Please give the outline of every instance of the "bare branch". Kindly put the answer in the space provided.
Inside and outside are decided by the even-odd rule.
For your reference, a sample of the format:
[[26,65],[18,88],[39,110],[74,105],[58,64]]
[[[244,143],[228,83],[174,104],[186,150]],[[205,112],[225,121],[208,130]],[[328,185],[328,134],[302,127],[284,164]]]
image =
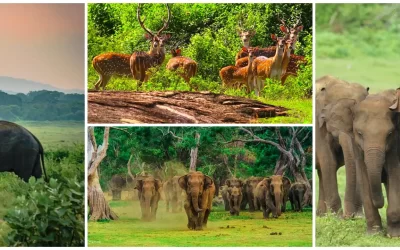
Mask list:
[[[110,128],[105,126],[103,140],[103,144],[98,147],[96,151],[92,154],[92,158],[93,157],[89,167],[88,174],[90,177],[95,172],[103,159],[105,158],[108,147],[109,132]],[[94,134],[93,137],[94,139]]]
[[115,127],[110,127],[113,129],[122,131],[126,133],[131,136],[132,136],[132,133],[128,132],[128,129],[126,129]]

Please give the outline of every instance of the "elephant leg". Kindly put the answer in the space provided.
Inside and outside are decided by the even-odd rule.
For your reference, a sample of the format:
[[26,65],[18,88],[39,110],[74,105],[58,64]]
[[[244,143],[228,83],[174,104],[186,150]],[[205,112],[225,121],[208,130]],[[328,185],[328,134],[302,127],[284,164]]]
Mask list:
[[324,154],[323,166],[321,166],[321,170],[323,185],[323,189],[327,192],[324,192],[324,197],[328,208],[334,213],[341,215],[341,200],[338,192],[337,175],[337,162],[335,158],[333,153],[330,148],[322,147]]
[[386,189],[388,202],[387,213],[387,225],[388,227],[387,232],[390,237],[400,237],[400,187],[399,183],[400,177],[400,166],[399,162],[394,159],[389,155],[387,170],[388,169],[387,185]]
[[382,225],[381,218],[379,214],[378,210],[374,205],[372,199],[372,194],[370,188],[369,182],[369,178],[367,172],[363,159],[358,159],[357,162],[357,166],[359,169],[362,176],[363,203],[365,214],[367,225],[367,233],[372,234],[376,233],[382,229]]
[[209,215],[210,215],[211,211],[210,209],[206,209],[204,216],[203,223],[203,227],[207,228],[207,224]]
[[[266,198],[266,205],[271,212],[272,212],[273,218],[277,218],[278,217],[275,205],[274,206],[273,200],[268,198],[267,200]],[[267,213],[269,214],[269,212]],[[269,217],[269,215],[267,216]]]
[[158,201],[159,199],[155,197],[154,196],[151,206],[151,220],[156,220],[156,216],[158,208]]
[[13,162],[14,160],[14,170],[13,168],[14,173],[24,180],[26,182],[28,182],[30,177],[33,175],[35,169],[38,152],[34,150],[24,149],[23,149],[18,152],[13,152],[19,157],[14,157]]
[[255,210],[254,203],[254,199],[253,195],[248,195],[249,211],[250,212],[254,212]]
[[188,221],[187,227],[190,229],[195,229],[195,224],[193,218],[194,218],[194,214],[193,214],[191,206],[189,201],[185,201],[184,206],[185,211],[187,215]]
[[266,219],[270,216],[269,215],[267,212],[267,208],[266,201],[262,202],[260,202],[261,204],[261,209],[263,213],[263,218]]
[[319,216],[323,215],[327,213],[327,208],[325,200],[324,193],[323,183],[321,170],[318,167],[317,171],[319,180],[319,194],[317,210],[317,215]]
[[195,230],[203,230],[203,223],[205,216],[205,212],[204,210],[198,214],[198,216]]
[[284,195],[283,198],[283,202],[282,206],[281,211],[284,212],[286,211],[286,208],[287,198],[288,200],[287,195]]

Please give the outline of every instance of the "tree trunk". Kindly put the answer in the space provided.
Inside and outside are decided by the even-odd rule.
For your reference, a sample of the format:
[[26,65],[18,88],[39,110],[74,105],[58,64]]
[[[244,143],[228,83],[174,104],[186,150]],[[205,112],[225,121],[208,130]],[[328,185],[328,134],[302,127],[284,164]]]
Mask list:
[[200,134],[197,132],[196,131],[195,137],[196,145],[195,147],[191,149],[190,154],[190,159],[191,157],[190,163],[190,167],[189,171],[196,171],[197,160],[198,156],[198,150],[200,138]]
[[106,219],[107,220],[115,220],[119,217],[112,211],[107,202],[102,191],[99,180],[99,176],[98,172],[100,163],[105,157],[108,146],[109,128],[105,128],[103,140],[103,144],[98,147],[97,146],[94,135],[94,128],[89,126],[88,131],[88,156],[91,156],[88,160],[88,200],[90,220],[94,221]]

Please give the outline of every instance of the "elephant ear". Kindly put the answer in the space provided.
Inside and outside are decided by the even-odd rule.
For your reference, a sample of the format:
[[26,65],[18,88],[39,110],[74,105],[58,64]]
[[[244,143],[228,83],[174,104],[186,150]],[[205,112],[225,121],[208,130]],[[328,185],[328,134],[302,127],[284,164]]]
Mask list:
[[143,180],[142,179],[138,179],[135,187],[133,188],[136,189],[140,192],[142,191],[143,184]]
[[244,184],[242,180],[238,180],[239,182],[240,187],[243,187]]
[[229,188],[230,187],[230,183],[231,181],[229,179],[225,181],[225,186],[226,184]]
[[270,184],[271,186],[272,179],[273,178],[265,178],[265,181],[269,188]]
[[284,187],[289,187],[290,189],[291,183],[291,182],[289,178],[283,176],[282,179]]
[[206,175],[204,175],[204,190],[209,188],[213,183],[213,182],[212,178]]
[[184,190],[188,189],[187,188],[187,184],[188,176],[186,175],[182,176],[178,179],[179,186]]
[[158,192],[159,190],[162,186],[162,184],[161,180],[157,179],[155,179],[155,187]]
[[391,111],[399,113],[400,111],[400,89],[399,87],[396,91],[396,96],[395,103],[391,106],[389,108]]

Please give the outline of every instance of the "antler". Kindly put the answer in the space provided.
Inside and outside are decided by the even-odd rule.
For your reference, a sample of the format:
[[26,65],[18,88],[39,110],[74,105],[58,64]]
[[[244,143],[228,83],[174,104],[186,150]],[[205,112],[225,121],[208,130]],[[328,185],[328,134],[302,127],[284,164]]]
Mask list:
[[157,32],[157,36],[159,36],[163,30],[165,30],[168,26],[170,19],[171,13],[170,8],[168,4],[166,4],[166,5],[168,12],[168,18],[166,22],[164,20],[164,24],[162,28]]
[[154,37],[154,34],[151,32],[153,31],[151,31],[144,26],[144,23],[145,19],[142,21],[141,22],[140,15],[140,4],[141,6],[140,2],[138,5],[137,12],[137,18],[141,27],[152,37]]
[[301,14],[300,14],[296,22],[293,27],[294,28],[298,27],[300,25],[301,21]]
[[277,18],[281,23],[281,24],[289,30],[290,30],[290,27],[287,26],[284,20],[279,17],[279,13]]

